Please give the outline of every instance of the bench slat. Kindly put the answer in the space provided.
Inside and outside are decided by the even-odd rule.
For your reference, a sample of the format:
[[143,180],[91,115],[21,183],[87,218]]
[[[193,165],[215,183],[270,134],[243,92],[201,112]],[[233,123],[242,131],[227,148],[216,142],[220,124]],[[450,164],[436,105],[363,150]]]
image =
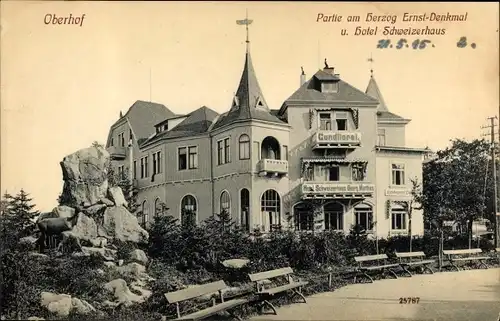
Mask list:
[[372,261],[379,260],[387,259],[388,258],[386,254],[380,254],[378,255],[372,255],[362,256],[358,256],[354,258],[356,262]]
[[453,261],[460,261],[477,260],[485,260],[490,258],[488,257],[467,257],[465,258],[454,258],[450,260]]
[[207,294],[216,292],[225,288],[227,288],[227,286],[223,280],[205,284],[194,287],[164,294],[166,298],[169,303],[174,303],[183,301],[198,297]]
[[185,316],[183,316],[176,320],[198,320],[198,319],[207,317],[237,306],[247,303],[249,301],[246,299],[236,299],[234,300],[226,301],[217,305],[208,308],[200,311],[195,312]]
[[401,265],[405,265],[410,266],[417,265],[421,265],[433,263],[436,261],[434,260],[424,260],[420,261],[408,262],[403,262],[399,264]]
[[250,274],[249,275],[251,281],[259,281],[267,279],[290,274],[293,274],[293,271],[291,267],[287,267],[285,268],[277,269],[258,273]]
[[470,249],[452,250],[443,250],[443,254],[448,255],[460,255],[467,254],[482,253],[482,250],[479,248],[473,248],[475,249]]
[[396,267],[400,265],[398,264],[388,264],[386,265],[378,266],[374,266],[362,267],[361,270],[370,270],[368,271],[374,270],[378,270],[386,268]]
[[300,287],[308,284],[308,282],[295,282],[297,283],[292,283],[277,287],[263,290],[259,292],[256,293],[259,294],[264,294],[273,295],[277,293],[283,292],[288,290]]
[[423,252],[396,252],[396,257],[401,258],[416,257],[420,257],[425,256],[425,253]]

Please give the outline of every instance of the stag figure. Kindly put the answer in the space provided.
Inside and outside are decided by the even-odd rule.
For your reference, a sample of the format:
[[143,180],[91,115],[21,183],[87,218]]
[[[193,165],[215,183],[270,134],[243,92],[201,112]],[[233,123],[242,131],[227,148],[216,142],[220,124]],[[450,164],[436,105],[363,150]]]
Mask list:
[[67,231],[71,231],[74,225],[76,225],[77,215],[72,216],[74,217],[65,218],[67,217],[49,218],[43,219],[37,222],[37,226],[40,232],[39,245],[40,251],[42,254],[45,250],[46,244],[46,237],[49,236],[63,235],[63,241],[61,241],[57,249],[59,250],[62,245],[67,238],[69,233],[62,233]]

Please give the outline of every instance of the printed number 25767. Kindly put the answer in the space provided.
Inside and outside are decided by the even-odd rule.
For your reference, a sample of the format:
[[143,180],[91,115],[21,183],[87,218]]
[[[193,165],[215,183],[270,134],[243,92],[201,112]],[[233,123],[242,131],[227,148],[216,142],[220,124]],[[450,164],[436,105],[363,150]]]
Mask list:
[[418,304],[420,299],[419,297],[402,297],[399,299],[399,303],[402,304]]

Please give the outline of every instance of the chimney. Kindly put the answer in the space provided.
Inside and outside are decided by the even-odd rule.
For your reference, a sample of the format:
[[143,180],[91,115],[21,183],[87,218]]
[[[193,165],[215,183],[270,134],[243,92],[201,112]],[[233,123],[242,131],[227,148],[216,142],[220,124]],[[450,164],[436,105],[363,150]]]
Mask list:
[[301,86],[306,82],[306,75],[304,71],[303,67],[301,67],[300,83],[300,87]]

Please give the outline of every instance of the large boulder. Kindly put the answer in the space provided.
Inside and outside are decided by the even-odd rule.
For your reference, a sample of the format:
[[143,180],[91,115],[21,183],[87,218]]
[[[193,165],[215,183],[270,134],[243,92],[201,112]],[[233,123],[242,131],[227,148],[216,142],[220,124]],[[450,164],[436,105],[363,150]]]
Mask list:
[[73,311],[78,314],[84,314],[82,315],[88,314],[92,312],[96,312],[96,309],[86,301],[77,298],[73,298],[71,299]]
[[126,207],[128,204],[126,200],[125,199],[123,192],[121,188],[117,186],[113,186],[115,187],[109,187],[108,192],[108,198],[112,201],[113,201],[115,206],[122,206]]
[[89,242],[97,238],[98,234],[97,233],[97,226],[94,220],[83,213],[79,213],[76,222],[75,226],[73,226],[72,231],[75,236],[81,240]]
[[126,281],[122,279],[116,279],[109,282],[104,285],[104,289],[113,294],[114,298],[120,303],[126,306],[129,306],[135,303],[142,303],[146,299],[142,296],[134,294],[127,285]]
[[51,312],[61,317],[67,317],[69,314],[73,306],[71,296],[66,294],[56,294],[49,292],[41,292],[41,305]]
[[106,248],[100,247],[102,248],[90,247],[82,247],[82,251],[85,255],[89,256],[93,254],[97,255],[101,257],[106,261],[114,262],[116,258],[116,256],[117,250],[114,250]]
[[141,227],[138,222],[136,217],[132,214],[123,206],[107,207],[104,214],[102,226],[108,236],[124,242],[147,243],[149,237],[148,232]]
[[62,169],[64,184],[62,197],[64,205],[68,205],[74,207],[78,205],[84,205],[89,206],[97,203],[103,198],[107,197],[108,186],[107,173],[107,168],[110,159],[109,154],[103,147],[89,147],[78,151],[65,157],[60,163]]
[[129,254],[128,261],[131,262],[136,262],[143,265],[147,265],[148,261],[148,258],[144,251],[139,249],[134,249],[136,250],[132,250]]

